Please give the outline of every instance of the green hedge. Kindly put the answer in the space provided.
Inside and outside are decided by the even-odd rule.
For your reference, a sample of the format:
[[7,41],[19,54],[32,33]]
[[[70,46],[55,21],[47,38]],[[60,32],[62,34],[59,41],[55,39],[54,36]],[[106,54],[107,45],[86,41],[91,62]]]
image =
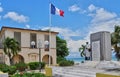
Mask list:
[[44,69],[46,64],[45,62],[40,62],[41,64],[41,69]]
[[34,62],[30,62],[28,65],[31,70],[37,70],[35,69],[39,68],[39,63],[40,63],[41,67],[42,70],[45,66],[45,63],[43,62]]
[[5,73],[9,73],[11,75],[15,73],[17,69],[16,70],[16,66],[9,66],[5,64],[0,64],[0,70]]
[[58,55],[57,60],[58,65],[61,61],[67,60],[65,59],[67,58],[59,57]]
[[10,77],[48,77],[44,75],[45,74],[37,73],[25,73],[21,74],[16,74]]
[[70,66],[74,65],[74,61],[66,60],[62,60],[64,61],[59,62],[59,66]]
[[11,75],[15,73],[17,69],[17,67],[15,66],[9,66],[9,71],[7,72]]
[[15,64],[15,65],[17,68],[17,70],[21,71],[25,71],[26,68],[27,70],[27,64],[26,64],[22,62],[20,63]]
[[9,66],[5,64],[0,64],[0,70],[5,73],[9,71]]
[[39,62],[30,62],[28,65],[31,70],[36,70],[39,66]]

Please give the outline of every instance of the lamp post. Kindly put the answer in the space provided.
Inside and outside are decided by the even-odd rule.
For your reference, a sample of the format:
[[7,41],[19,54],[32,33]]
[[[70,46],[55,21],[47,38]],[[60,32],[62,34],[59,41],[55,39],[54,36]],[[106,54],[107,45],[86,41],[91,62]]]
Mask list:
[[45,43],[45,48],[48,49],[49,49],[49,67],[50,65],[50,61],[51,63],[50,58],[50,46],[49,41],[46,40]]
[[117,43],[117,47],[120,47],[120,43]]
[[117,44],[118,49],[119,48],[118,54],[120,54],[120,42],[118,43]]
[[42,45],[40,39],[38,43],[39,53],[39,70],[41,73],[41,62],[40,64],[41,60],[41,47]]

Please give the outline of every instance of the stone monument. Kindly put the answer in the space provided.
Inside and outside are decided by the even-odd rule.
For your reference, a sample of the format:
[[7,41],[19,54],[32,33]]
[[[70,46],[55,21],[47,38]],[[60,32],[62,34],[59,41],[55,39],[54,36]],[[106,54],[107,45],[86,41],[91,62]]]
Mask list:
[[111,51],[111,37],[110,32],[104,31],[100,31],[102,32],[99,32],[91,34],[90,39],[91,44],[91,48],[92,52],[91,53],[91,57],[92,61],[110,61],[111,59],[112,52]]

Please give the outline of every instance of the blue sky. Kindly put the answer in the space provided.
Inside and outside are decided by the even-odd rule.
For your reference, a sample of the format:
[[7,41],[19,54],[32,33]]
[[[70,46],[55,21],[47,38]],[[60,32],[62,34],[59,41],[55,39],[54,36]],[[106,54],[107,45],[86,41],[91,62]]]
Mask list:
[[77,51],[81,44],[83,44],[87,41],[89,41],[89,38],[90,34],[95,32],[102,31],[108,31],[112,32],[114,28],[115,25],[120,25],[120,10],[119,3],[120,5],[120,0],[0,0],[0,27],[4,26],[17,27],[21,28],[40,29],[44,30],[47,29],[49,26],[49,2],[53,3],[57,8],[64,10],[65,13],[63,18],[57,15],[52,15],[52,24],[51,29],[55,31],[59,32],[59,36],[63,38],[67,41],[68,45],[68,47],[70,50],[71,51]]

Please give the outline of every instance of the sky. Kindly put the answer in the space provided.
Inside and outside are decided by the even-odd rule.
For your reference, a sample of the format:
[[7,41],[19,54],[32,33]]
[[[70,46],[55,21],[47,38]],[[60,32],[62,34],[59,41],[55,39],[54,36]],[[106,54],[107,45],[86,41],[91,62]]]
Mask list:
[[115,24],[116,25],[120,25],[120,10],[119,3],[120,5],[120,0],[0,0],[0,28],[3,26],[15,27],[22,28],[35,29],[39,29],[43,30],[48,29],[50,25],[49,24],[50,17],[49,11],[50,13],[49,7],[49,3],[51,3],[56,7],[64,11],[64,17],[63,17],[56,15],[52,15],[51,18],[51,30],[59,32],[59,36],[67,41],[67,45],[69,49],[69,51],[74,52],[76,51],[77,52],[81,44],[85,44],[85,42],[90,40],[90,34],[93,33],[100,31],[106,31],[113,32]]

